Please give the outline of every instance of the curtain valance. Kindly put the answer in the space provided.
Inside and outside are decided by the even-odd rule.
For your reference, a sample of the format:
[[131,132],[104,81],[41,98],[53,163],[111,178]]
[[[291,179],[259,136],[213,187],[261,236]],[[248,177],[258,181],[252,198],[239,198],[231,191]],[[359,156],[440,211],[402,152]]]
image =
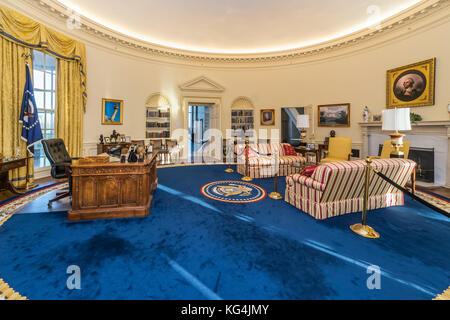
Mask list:
[[85,111],[87,99],[87,91],[86,54],[85,45],[78,41],[74,40],[39,23],[21,14],[0,4],[0,35],[9,40],[28,47],[41,50],[55,56],[60,59],[76,61],[78,64],[80,79],[83,89],[83,107]]

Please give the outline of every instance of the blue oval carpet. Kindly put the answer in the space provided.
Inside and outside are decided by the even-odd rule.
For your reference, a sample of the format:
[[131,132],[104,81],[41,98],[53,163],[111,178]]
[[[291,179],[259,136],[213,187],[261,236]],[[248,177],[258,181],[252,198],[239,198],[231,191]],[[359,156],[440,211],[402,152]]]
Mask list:
[[[30,299],[290,299],[433,299],[450,285],[450,219],[440,215],[420,204],[407,199],[405,206],[376,210],[369,213],[368,223],[382,235],[378,240],[363,239],[350,231],[349,226],[361,221],[361,213],[351,214],[322,221],[318,221],[283,201],[277,201],[266,197],[260,201],[249,203],[229,203],[208,198],[202,194],[202,187],[214,181],[240,181],[241,175],[225,173],[226,166],[191,166],[158,169],[159,183],[151,213],[147,218],[140,218],[69,223],[66,219],[66,212],[48,212],[46,202],[34,204],[43,206],[41,212],[22,212],[14,215],[0,227],[0,276],[16,291]],[[256,179],[251,182],[269,193],[273,191],[273,179]],[[79,289],[73,288],[73,266],[79,270]],[[285,182],[283,176],[279,180],[279,193],[284,193]]]

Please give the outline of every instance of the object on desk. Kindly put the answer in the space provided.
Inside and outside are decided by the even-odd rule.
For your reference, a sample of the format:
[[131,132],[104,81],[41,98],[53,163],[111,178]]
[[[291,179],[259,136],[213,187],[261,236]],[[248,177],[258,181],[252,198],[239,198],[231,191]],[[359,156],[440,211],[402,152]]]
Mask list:
[[138,159],[136,151],[136,146],[134,146],[130,148],[130,150],[128,158],[128,162],[131,163],[135,163],[139,160]]
[[101,134],[99,139],[100,143],[100,144],[104,144],[104,138],[103,134]]
[[110,137],[105,137],[104,140],[106,144],[107,144],[111,143],[111,141]]
[[108,163],[110,162],[110,158],[107,154],[106,156],[90,156],[82,158],[78,160],[78,164],[86,164],[103,163]]
[[131,136],[126,136],[126,142],[131,143]]
[[120,156],[122,153],[122,146],[117,146],[108,148],[107,152],[108,154],[109,155],[113,157],[120,157]]
[[121,143],[125,143],[126,141],[126,136],[124,135],[120,135],[120,141]]
[[138,162],[144,162],[145,158],[145,147],[143,145],[139,145],[137,148],[136,154],[137,153]]

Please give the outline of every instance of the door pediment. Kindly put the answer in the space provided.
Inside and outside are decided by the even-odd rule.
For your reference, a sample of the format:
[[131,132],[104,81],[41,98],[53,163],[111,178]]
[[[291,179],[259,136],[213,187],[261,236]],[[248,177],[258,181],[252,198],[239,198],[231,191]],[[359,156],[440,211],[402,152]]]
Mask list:
[[209,92],[220,93],[226,90],[225,89],[225,88],[219,84],[208,78],[204,76],[200,76],[179,86],[182,91],[197,92]]

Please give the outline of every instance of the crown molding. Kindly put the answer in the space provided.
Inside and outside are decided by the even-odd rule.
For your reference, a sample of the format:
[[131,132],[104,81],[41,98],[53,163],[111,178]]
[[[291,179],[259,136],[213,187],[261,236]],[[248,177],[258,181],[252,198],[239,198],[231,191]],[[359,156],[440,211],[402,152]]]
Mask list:
[[327,59],[355,52],[391,41],[408,34],[412,30],[419,31],[438,22],[447,22],[450,18],[450,0],[424,0],[404,11],[383,21],[375,28],[368,28],[334,40],[307,47],[285,51],[256,54],[222,54],[194,52],[166,47],[142,41],[110,29],[96,22],[81,16],[78,29],[68,29],[66,22],[71,13],[66,7],[56,0],[0,0],[4,4],[21,13],[31,17],[79,40],[125,54],[148,60],[193,66],[212,67],[228,67],[232,68],[253,67],[283,66]]

